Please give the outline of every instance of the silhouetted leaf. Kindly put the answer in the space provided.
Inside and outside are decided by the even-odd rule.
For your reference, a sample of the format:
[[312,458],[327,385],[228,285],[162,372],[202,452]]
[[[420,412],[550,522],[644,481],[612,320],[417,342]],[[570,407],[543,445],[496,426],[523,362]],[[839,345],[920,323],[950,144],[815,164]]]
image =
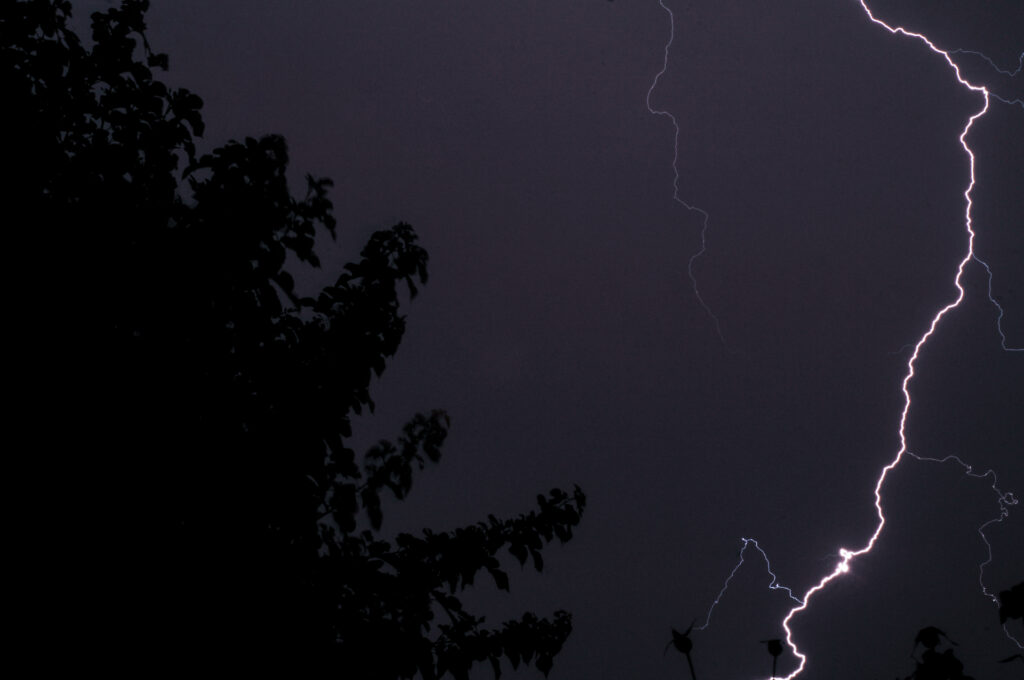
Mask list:
[[528,552],[526,546],[520,543],[512,543],[509,547],[509,552],[518,560],[521,565],[525,564]]
[[492,569],[488,571],[493,577],[498,588],[505,591],[509,591],[509,578],[506,573],[498,569]]

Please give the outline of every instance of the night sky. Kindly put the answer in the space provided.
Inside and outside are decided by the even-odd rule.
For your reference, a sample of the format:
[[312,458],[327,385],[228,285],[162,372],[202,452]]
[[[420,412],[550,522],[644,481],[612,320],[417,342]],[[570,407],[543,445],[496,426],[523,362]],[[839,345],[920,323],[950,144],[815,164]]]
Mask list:
[[[572,542],[546,551],[543,575],[513,568],[511,596],[485,582],[465,598],[493,623],[525,610],[574,612],[574,632],[555,664],[552,678],[681,678],[687,675],[684,657],[665,649],[671,629],[702,623],[747,538],[757,538],[780,582],[800,595],[837,565],[840,547],[861,548],[876,526],[872,492],[880,470],[899,450],[900,387],[911,351],[937,311],[956,298],[953,277],[967,247],[964,217],[968,162],[957,136],[984,100],[959,85],[949,64],[921,43],[873,25],[856,0],[664,0],[675,15],[675,39],[651,103],[678,121],[678,197],[708,213],[707,250],[692,266],[706,312],[687,276],[687,262],[701,247],[701,216],[673,200],[673,125],[645,104],[673,24],[658,0],[309,0],[155,1],[149,15],[151,45],[171,55],[168,80],[205,98],[206,150],[234,138],[280,132],[289,142],[295,191],[305,172],[333,177],[339,241],[324,240],[324,270],[304,277],[308,286],[331,281],[372,231],[405,220],[413,225],[431,256],[429,284],[408,309],[408,331],[397,356],[376,386],[377,413],[359,423],[360,446],[394,435],[415,412],[444,407],[453,423],[441,464],[421,474],[408,501],[385,508],[385,532],[450,527],[529,510],[537,493],[578,483],[588,495],[587,513]],[[935,624],[959,644],[957,655],[975,678],[1019,679],[1023,665],[994,663],[1019,651],[1001,632],[995,606],[981,594],[977,570],[987,553],[977,527],[1000,513],[992,478],[966,477],[962,466],[903,460],[882,489],[889,522],[875,549],[813,601],[792,627],[809,661],[802,679],[906,677],[916,630]],[[909,450],[922,457],[958,456],[980,472],[995,470],[1000,490],[1024,493],[1024,352],[1004,352],[985,270],[974,262],[964,271],[965,302],[945,318],[917,360],[907,431]],[[1007,347],[1024,347],[1024,106],[995,101],[967,138],[977,155],[976,253],[990,265]],[[775,589],[762,556],[750,548],[705,630],[692,635],[698,678],[766,678],[772,661],[759,641],[782,636],[781,621],[793,602]],[[1000,70],[1016,70],[1024,44],[1024,2],[875,0],[878,18],[926,33],[942,48],[984,52]],[[986,531],[995,558],[984,577],[993,592],[1024,580],[1024,504]],[[956,54],[966,74],[1005,99],[1024,98],[1024,75],[1006,76],[976,54]],[[106,1],[76,3],[78,20]],[[780,658],[780,674],[796,667],[789,653]]]

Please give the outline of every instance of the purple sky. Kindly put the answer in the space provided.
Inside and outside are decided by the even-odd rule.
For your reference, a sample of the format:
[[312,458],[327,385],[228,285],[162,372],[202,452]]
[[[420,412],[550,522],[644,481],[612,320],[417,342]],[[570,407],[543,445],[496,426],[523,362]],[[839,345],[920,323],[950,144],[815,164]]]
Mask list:
[[[579,482],[590,502],[576,539],[546,553],[544,575],[513,571],[511,596],[485,586],[466,596],[494,622],[525,609],[574,612],[574,633],[556,662],[552,678],[681,678],[687,673],[681,656],[661,654],[670,632],[703,618],[737,559],[743,536],[760,540],[780,581],[800,594],[835,566],[839,547],[860,547],[875,528],[872,490],[880,470],[899,450],[900,385],[910,350],[938,309],[954,299],[953,275],[966,247],[963,216],[968,161],[956,137],[983,100],[958,85],[948,64],[920,43],[872,25],[856,0],[666,2],[675,13],[675,42],[652,103],[678,119],[679,196],[709,212],[708,251],[693,267],[702,296],[721,323],[724,343],[689,285],[686,262],[700,247],[700,218],[672,201],[673,130],[668,118],[649,114],[644,97],[661,65],[671,20],[657,0],[243,1],[156,0],[149,17],[151,45],[170,54],[169,80],[203,96],[209,147],[247,135],[279,132],[289,140],[296,189],[304,172],[333,177],[341,238],[325,248],[325,282],[375,228],[410,221],[431,255],[430,283],[409,309],[407,338],[377,389],[378,413],[361,424],[361,442],[393,435],[416,410],[445,407],[454,421],[441,465],[422,474],[409,501],[385,510],[386,531],[444,528],[529,509],[537,492]],[[981,595],[977,570],[986,553],[976,527],[999,512],[990,481],[967,478],[960,467],[905,460],[883,489],[889,524],[878,545],[793,622],[812,680],[906,676],[915,632],[929,623],[949,632],[970,674],[994,680],[1019,678],[1021,665],[992,663],[1018,651],[1000,632],[994,606]],[[983,269],[973,264],[963,276],[967,297],[920,354],[907,430],[910,450],[925,457],[959,456],[980,470],[996,469],[1001,489],[1024,492],[1024,353],[1003,352]],[[977,152],[976,250],[991,266],[1008,344],[1024,346],[1024,108],[996,102],[968,139]],[[788,601],[750,550],[706,631],[693,635],[698,678],[763,678],[771,662],[759,640],[778,636]],[[929,34],[944,48],[983,51],[1003,69],[1015,69],[1024,46],[1024,6],[1018,1],[935,2],[872,2],[879,16]],[[985,577],[995,591],[1024,579],[1024,511],[1017,505],[1005,522],[988,530],[995,558]],[[1007,98],[1024,97],[1024,75],[1004,77],[975,55],[961,54],[964,70]]]

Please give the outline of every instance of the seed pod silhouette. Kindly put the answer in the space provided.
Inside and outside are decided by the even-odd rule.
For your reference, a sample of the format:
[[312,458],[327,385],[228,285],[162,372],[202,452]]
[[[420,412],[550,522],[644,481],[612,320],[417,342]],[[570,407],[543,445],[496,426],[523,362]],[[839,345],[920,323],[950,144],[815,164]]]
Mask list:
[[783,650],[782,640],[777,639],[761,640],[761,642],[767,645],[768,652],[772,657],[772,668],[771,677],[772,679],[776,678],[777,659],[782,654]]
[[671,630],[672,634],[672,638],[666,646],[665,651],[667,652],[668,647],[672,646],[686,657],[690,673],[691,680],[696,680],[695,670],[692,662],[691,653],[693,646],[692,640],[688,637],[695,623],[694,621],[683,634],[673,628]]

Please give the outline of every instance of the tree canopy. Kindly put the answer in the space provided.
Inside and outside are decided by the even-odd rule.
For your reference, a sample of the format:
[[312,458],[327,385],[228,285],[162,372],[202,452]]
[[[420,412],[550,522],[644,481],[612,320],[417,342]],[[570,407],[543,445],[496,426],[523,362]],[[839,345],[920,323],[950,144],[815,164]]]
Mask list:
[[53,270],[45,341],[60,348],[63,365],[46,379],[46,421],[53,424],[60,471],[76,489],[68,513],[77,537],[66,567],[93,612],[90,640],[111,662],[166,666],[283,664],[374,678],[466,677],[473,664],[531,663],[546,674],[571,630],[571,616],[562,610],[547,618],[528,613],[490,629],[458,599],[483,571],[502,590],[511,587],[501,558],[542,569],[545,544],[570,540],[586,503],[580,488],[539,495],[537,508],[512,518],[492,517],[461,529],[382,537],[383,497],[407,498],[417,470],[439,460],[450,421],[441,409],[415,415],[393,441],[381,441],[360,457],[349,445],[353,415],[374,407],[369,388],[398,348],[406,325],[400,308],[427,280],[428,257],[411,226],[401,223],[375,234],[332,284],[310,295],[298,290],[291,267],[320,267],[315,243],[336,231],[327,179],[307,177],[304,194],[293,196],[287,181],[288,147],[279,135],[243,139],[200,155],[195,139],[203,134],[202,99],[158,80],[169,58],[151,49],[145,35],[146,0],[124,0],[119,7],[92,16],[92,41],[82,41],[68,26],[71,4],[62,0],[5,2],[0,17],[0,66],[10,144],[12,214]]

